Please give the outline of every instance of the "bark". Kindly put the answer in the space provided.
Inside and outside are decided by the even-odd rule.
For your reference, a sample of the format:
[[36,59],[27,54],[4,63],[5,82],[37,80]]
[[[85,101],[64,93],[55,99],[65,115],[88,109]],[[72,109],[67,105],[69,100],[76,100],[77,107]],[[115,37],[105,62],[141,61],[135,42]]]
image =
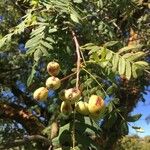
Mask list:
[[22,125],[30,135],[39,134],[39,136],[42,132],[42,131],[45,127],[38,119],[37,117],[33,115],[22,107],[15,104],[9,104],[5,102],[1,102],[0,105],[0,118],[5,119],[9,119],[14,120]]
[[4,150],[15,147],[26,145],[31,144],[31,142],[42,142],[48,147],[53,147],[51,145],[51,141],[50,141],[46,138],[40,135],[32,135],[30,136],[26,136],[22,139],[18,139],[13,141],[13,142],[6,143],[2,143],[2,145],[0,147],[1,150],[4,149]]

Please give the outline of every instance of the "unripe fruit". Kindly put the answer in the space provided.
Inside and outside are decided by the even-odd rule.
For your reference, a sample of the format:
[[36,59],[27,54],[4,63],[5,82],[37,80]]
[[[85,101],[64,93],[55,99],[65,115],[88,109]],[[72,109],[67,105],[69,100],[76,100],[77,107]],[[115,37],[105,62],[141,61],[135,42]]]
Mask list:
[[61,84],[61,82],[59,78],[52,76],[53,77],[49,77],[46,81],[46,86],[48,89],[55,90],[59,88]]
[[75,108],[77,112],[78,112],[83,115],[89,115],[88,104],[87,102],[79,101],[76,106]]
[[70,101],[71,104],[73,104],[79,100],[81,96],[81,94],[80,90],[79,90],[75,88],[71,88],[64,91],[64,97],[66,101]]
[[72,110],[72,107],[70,103],[65,101],[64,100],[61,104],[60,110],[63,114],[67,115],[71,114]]
[[47,71],[50,75],[55,76],[57,76],[59,74],[60,70],[60,65],[56,62],[49,62],[47,66]]
[[36,100],[46,100],[48,96],[48,92],[47,88],[43,87],[41,87],[39,88],[34,91],[33,98]]
[[89,100],[88,106],[89,112],[95,114],[99,114],[101,110],[104,106],[104,100],[99,96],[95,95],[91,95],[90,99]]

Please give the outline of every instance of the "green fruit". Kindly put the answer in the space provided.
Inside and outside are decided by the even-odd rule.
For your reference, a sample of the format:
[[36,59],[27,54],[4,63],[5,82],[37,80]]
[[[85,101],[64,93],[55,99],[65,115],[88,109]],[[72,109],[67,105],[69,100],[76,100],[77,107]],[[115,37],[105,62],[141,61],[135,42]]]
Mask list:
[[77,112],[78,112],[83,115],[89,115],[88,104],[87,102],[79,101],[76,106],[75,108]]
[[66,89],[64,92],[64,100],[68,101],[72,104],[73,104],[79,100],[81,96],[81,94],[80,90],[79,90],[75,88],[69,88],[71,89]]
[[67,115],[71,114],[72,110],[72,107],[70,103],[65,101],[64,100],[61,104],[60,110],[63,114]]
[[47,66],[47,71],[50,75],[55,76],[57,76],[59,74],[60,70],[60,65],[56,62],[49,62]]
[[91,95],[90,100],[89,98],[88,108],[90,113],[95,114],[99,114],[101,110],[104,106],[104,100],[99,96],[95,95]]
[[33,94],[33,98],[36,100],[46,100],[48,96],[48,89],[44,87],[39,87],[41,88],[36,89]]
[[46,81],[46,86],[47,88],[52,90],[56,90],[60,87],[61,83],[60,79],[56,77],[52,76],[53,77],[49,77]]

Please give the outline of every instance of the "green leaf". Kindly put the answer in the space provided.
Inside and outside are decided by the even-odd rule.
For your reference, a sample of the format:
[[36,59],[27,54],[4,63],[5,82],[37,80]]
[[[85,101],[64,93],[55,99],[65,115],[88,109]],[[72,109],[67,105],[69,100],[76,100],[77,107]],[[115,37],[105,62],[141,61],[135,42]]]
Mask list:
[[150,65],[146,62],[144,61],[136,61],[138,62],[133,63],[142,67],[146,67]]
[[131,127],[134,129],[138,132],[143,133],[144,131],[144,129],[140,127],[134,126]]
[[138,49],[142,47],[142,45],[128,45],[130,46],[126,46],[122,48],[118,51],[118,54],[120,54],[124,52],[127,52],[134,49]]
[[119,41],[111,41],[106,43],[105,42],[104,47],[110,47],[115,45],[118,44]]
[[140,129],[142,127],[132,126],[133,129]]
[[138,77],[137,70],[138,69],[137,65],[133,64],[132,65],[132,72],[133,78],[137,78]]
[[106,92],[107,94],[111,94],[115,93],[116,90],[117,92],[117,85],[113,83],[112,86],[109,87]]
[[87,49],[89,48],[89,50],[90,50],[88,54],[90,55],[91,54],[96,52],[99,56],[98,50],[99,52],[101,50],[100,47],[96,46],[88,46]]
[[7,39],[6,38],[5,36],[4,38],[0,39],[0,48],[3,47]]
[[116,112],[112,111],[109,116],[107,121],[105,125],[106,128],[111,128],[115,122],[117,120],[118,116]]
[[128,61],[126,61],[126,71],[125,75],[128,80],[130,80],[132,72],[131,65],[132,64]]
[[49,49],[53,49],[52,45],[51,44],[47,42],[42,40],[42,41],[39,42],[45,47]]
[[130,122],[134,122],[140,119],[142,115],[143,114],[135,114],[137,115],[129,116],[128,115],[127,121]]
[[113,104],[114,103],[110,102],[107,107],[108,108],[108,112],[111,113],[113,110]]
[[136,52],[138,53],[133,53],[135,54],[129,57],[128,58],[129,61],[134,61],[146,55],[145,54],[144,52]]
[[79,21],[76,15],[74,14],[70,14],[70,18],[73,19],[71,20],[77,23],[79,23]]
[[44,31],[45,27],[46,26],[40,26],[40,27],[32,31],[31,36],[32,37],[37,35]]
[[126,59],[134,55],[133,53],[127,53],[122,56],[122,57]]
[[117,69],[118,68],[119,56],[118,54],[114,54],[112,61],[112,70],[114,73]]
[[119,64],[118,71],[119,69],[119,74],[122,75],[125,73],[126,66],[126,62],[124,58],[121,57],[119,60]]
[[36,72],[35,67],[36,63],[32,68],[31,73],[27,80],[27,86],[29,87],[31,84],[33,80],[34,76]]
[[43,53],[42,52],[40,49],[37,49],[34,53],[34,60],[37,61],[39,60]]
[[89,58],[93,60],[95,60],[93,61],[99,62],[100,60],[97,54],[98,53],[92,53],[92,57]]
[[52,43],[56,43],[55,42],[52,38],[48,37],[47,36],[46,40]]
[[46,48],[41,45],[42,46],[39,46],[40,51],[41,50],[44,55],[45,56],[49,58],[50,56],[50,55],[47,50]]
[[122,121],[121,127],[121,131],[123,135],[127,135],[129,131],[128,125],[127,122]]
[[44,34],[42,33],[40,34],[39,34],[27,41],[25,47],[28,48],[34,47],[39,44],[39,42],[44,36]]
[[52,33],[57,32],[57,28],[50,28],[49,31],[49,33]]
[[106,55],[106,60],[108,61],[112,58],[113,54],[111,51],[108,51]]
[[144,129],[142,128],[138,129],[135,130],[140,133],[144,133]]
[[84,1],[80,0],[73,0],[74,3],[82,3]]

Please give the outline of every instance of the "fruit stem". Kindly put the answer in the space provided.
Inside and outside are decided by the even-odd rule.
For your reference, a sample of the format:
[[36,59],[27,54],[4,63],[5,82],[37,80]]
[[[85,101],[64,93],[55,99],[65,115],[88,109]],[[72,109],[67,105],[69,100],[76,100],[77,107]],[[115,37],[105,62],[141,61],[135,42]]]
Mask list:
[[76,35],[74,31],[70,31],[72,32],[73,39],[75,43],[76,50],[77,58],[77,65],[76,78],[76,88],[78,91],[79,87],[79,79],[80,67],[81,61],[80,63],[81,58],[80,53],[80,48]]
[[69,75],[61,79],[61,83],[62,82],[65,80],[66,80],[72,76],[76,74],[76,72],[74,72]]
[[75,113],[76,113],[74,108],[73,115],[73,120],[72,133],[72,140],[73,148],[72,146],[73,150],[75,149],[76,138],[75,137]]
[[95,81],[101,88],[103,91],[105,95],[105,96],[109,96],[108,95],[101,84],[99,82],[89,71],[84,68],[81,69],[83,70],[92,77]]

